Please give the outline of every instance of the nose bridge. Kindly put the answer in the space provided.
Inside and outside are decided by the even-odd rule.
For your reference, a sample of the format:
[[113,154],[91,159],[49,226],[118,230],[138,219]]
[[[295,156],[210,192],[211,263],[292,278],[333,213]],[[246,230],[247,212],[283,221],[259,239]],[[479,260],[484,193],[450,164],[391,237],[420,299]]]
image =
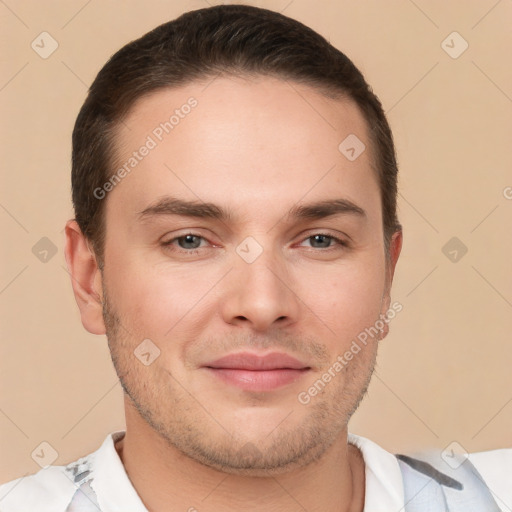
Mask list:
[[293,292],[293,283],[291,283],[283,256],[270,246],[265,247],[252,237],[247,237],[237,246],[234,261],[234,267],[230,277],[231,281],[230,289],[224,303],[224,316],[226,321],[230,323],[249,322],[254,330],[264,330],[270,327],[274,322],[278,322],[282,325],[297,321],[298,309],[297,298]]

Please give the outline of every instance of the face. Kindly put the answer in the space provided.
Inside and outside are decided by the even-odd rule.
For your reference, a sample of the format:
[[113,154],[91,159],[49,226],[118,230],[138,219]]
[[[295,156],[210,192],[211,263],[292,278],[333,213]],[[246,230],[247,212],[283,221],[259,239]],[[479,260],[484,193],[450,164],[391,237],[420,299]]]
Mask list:
[[[364,329],[375,325],[389,307],[390,266],[386,264],[379,187],[372,163],[366,125],[357,107],[349,100],[329,100],[306,86],[273,79],[218,78],[212,81],[157,92],[137,102],[118,130],[115,170],[125,167],[114,187],[107,186],[105,264],[102,276],[104,322],[113,361],[128,398],[127,405],[170,445],[193,459],[226,472],[252,474],[265,470],[279,472],[317,460],[345,429],[367,387],[375,361],[378,337],[370,338],[351,359],[340,366],[335,365]],[[347,158],[337,146],[352,133],[367,147],[355,160]]]

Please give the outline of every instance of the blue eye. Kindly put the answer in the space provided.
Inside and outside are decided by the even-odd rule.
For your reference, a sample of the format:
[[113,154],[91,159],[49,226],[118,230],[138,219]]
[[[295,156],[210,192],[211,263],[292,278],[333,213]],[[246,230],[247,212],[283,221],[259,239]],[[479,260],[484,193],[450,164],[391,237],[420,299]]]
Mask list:
[[162,244],[167,247],[171,246],[175,246],[179,251],[180,249],[186,252],[192,252],[197,249],[201,248],[201,242],[206,239],[202,236],[191,233],[189,233],[172,239]]
[[[182,253],[185,255],[190,255],[199,254],[200,251],[209,247],[209,241],[202,236],[192,233],[186,233],[162,243],[162,246],[171,251],[178,253]],[[304,246],[305,242],[309,242],[310,249],[319,249],[323,251],[335,250],[347,247],[347,243],[335,236],[323,233],[317,233],[303,239],[300,245]]]
[[331,235],[323,234],[319,233],[308,237],[303,241],[309,240],[314,248],[328,249],[335,245],[345,246],[347,244],[340,239]]
[[199,247],[200,246],[202,237],[196,235],[190,234],[188,234],[177,238],[179,246],[184,249],[195,249]]

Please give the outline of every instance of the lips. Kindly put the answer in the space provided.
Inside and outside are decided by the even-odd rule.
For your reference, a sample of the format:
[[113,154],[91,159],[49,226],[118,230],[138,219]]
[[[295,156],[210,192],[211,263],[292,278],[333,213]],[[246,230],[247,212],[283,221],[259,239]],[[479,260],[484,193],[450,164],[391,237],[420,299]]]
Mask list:
[[206,364],[204,368],[227,384],[233,385],[248,391],[268,391],[292,383],[309,371],[310,367],[300,361],[296,358],[287,354],[275,352],[264,355],[260,355],[248,352],[243,352],[228,355]]
[[274,352],[263,356],[247,352],[227,355],[204,366],[216,369],[227,369],[250,370],[257,371],[283,369],[291,369],[298,370],[307,368],[309,367],[297,359],[287,354],[283,353]]

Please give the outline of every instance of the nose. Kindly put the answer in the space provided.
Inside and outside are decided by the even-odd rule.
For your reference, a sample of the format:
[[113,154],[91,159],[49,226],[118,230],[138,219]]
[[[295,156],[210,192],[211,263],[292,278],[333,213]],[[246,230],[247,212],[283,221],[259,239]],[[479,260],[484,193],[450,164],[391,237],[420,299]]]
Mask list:
[[225,322],[229,324],[244,327],[249,327],[254,331],[262,332],[278,327],[283,328],[291,325],[298,320],[301,302],[294,289],[293,280],[285,262],[281,260],[269,250],[264,250],[254,262],[250,263],[235,254],[235,260],[234,267],[228,277],[229,281],[224,291],[222,306],[222,315]]

